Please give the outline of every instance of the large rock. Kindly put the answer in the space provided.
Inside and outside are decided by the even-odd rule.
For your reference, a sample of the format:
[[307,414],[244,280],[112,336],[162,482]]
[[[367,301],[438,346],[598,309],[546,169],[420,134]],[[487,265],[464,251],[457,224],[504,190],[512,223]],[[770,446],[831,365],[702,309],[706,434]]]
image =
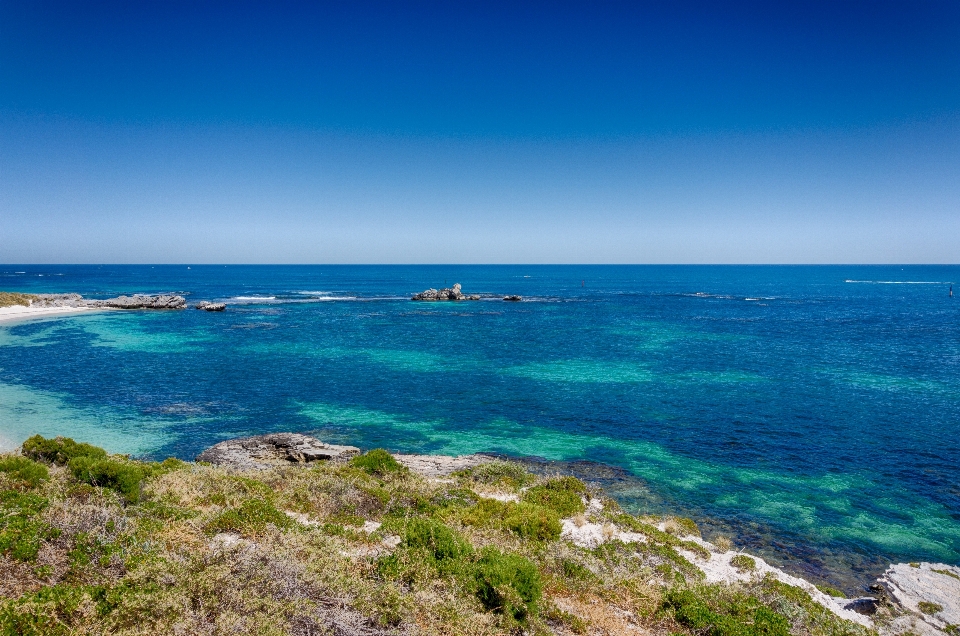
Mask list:
[[889,600],[912,614],[915,622],[913,626],[913,632],[929,632],[929,630],[917,629],[917,622],[922,622],[928,627],[943,631],[948,625],[960,625],[960,567],[943,564],[923,562],[911,564],[903,563],[892,565],[878,580]]
[[309,463],[314,461],[346,459],[360,453],[358,447],[327,444],[314,437],[295,433],[275,433],[234,439],[221,442],[203,451],[196,459],[203,462],[245,470],[252,469],[264,469],[272,466]]
[[88,306],[107,308],[126,309],[183,309],[187,306],[184,297],[176,295],[158,295],[154,296],[140,295],[122,296],[113,299],[87,301]]
[[450,301],[473,300],[479,300],[479,296],[474,295],[470,296],[465,296],[461,291],[461,285],[457,283],[451,288],[446,288],[438,290],[432,288],[415,295],[410,299],[417,301]]

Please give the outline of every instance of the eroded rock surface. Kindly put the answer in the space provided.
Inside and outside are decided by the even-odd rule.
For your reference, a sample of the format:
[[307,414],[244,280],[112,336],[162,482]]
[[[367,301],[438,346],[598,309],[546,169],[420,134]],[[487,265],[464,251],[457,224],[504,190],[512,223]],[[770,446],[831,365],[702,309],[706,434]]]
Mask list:
[[263,469],[278,465],[303,464],[315,461],[346,459],[360,453],[358,447],[327,444],[313,437],[295,433],[275,433],[228,440],[217,444],[203,451],[196,459],[203,462],[245,470],[250,469]]
[[891,566],[877,581],[886,591],[889,600],[915,615],[915,618],[938,630],[943,630],[950,625],[960,625],[960,567],[943,564],[926,562],[913,564],[902,563]]
[[427,477],[445,477],[457,471],[474,467],[493,461],[492,457],[476,454],[453,457],[440,455],[414,455],[394,454],[395,459],[412,471]]

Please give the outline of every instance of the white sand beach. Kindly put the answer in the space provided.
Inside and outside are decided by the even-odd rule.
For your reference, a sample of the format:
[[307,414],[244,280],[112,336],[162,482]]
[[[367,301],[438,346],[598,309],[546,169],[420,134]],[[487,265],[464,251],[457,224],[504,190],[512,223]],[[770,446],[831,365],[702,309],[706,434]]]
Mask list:
[[98,308],[76,307],[31,307],[19,305],[14,306],[0,307],[0,323],[8,322],[68,314],[83,313],[93,311],[103,311]]

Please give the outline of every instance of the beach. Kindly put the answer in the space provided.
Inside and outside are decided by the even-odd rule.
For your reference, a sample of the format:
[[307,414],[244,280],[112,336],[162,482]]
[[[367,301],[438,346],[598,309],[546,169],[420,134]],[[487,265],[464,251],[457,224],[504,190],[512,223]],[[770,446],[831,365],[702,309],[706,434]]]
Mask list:
[[93,312],[102,310],[93,308],[75,307],[38,307],[15,305],[16,306],[0,307],[0,323],[7,323],[38,318],[42,318],[62,316]]

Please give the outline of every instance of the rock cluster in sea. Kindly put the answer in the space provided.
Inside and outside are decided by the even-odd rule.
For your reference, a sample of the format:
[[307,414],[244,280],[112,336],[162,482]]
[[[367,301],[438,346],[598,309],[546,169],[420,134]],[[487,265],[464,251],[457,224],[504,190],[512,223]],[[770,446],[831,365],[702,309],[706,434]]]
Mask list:
[[225,311],[226,303],[216,303],[208,301],[201,301],[195,305],[195,309],[209,311],[214,312]]
[[457,283],[451,288],[446,288],[438,290],[432,288],[414,295],[411,299],[417,301],[450,301],[477,300],[481,299],[479,295],[464,295],[461,291],[461,284]]
[[295,433],[275,433],[234,439],[221,442],[203,451],[196,459],[211,464],[230,467],[242,470],[259,469],[291,463],[303,464],[315,461],[345,459],[360,453],[358,447],[327,444],[313,437]]
[[503,298],[504,301],[517,302],[521,301],[522,297],[518,295],[508,295]]
[[63,307],[86,308],[139,309],[182,309],[186,307],[186,301],[183,296],[166,294],[158,295],[145,295],[121,296],[109,299],[84,299],[80,294],[73,293],[69,294],[37,294],[30,305],[34,307]]

